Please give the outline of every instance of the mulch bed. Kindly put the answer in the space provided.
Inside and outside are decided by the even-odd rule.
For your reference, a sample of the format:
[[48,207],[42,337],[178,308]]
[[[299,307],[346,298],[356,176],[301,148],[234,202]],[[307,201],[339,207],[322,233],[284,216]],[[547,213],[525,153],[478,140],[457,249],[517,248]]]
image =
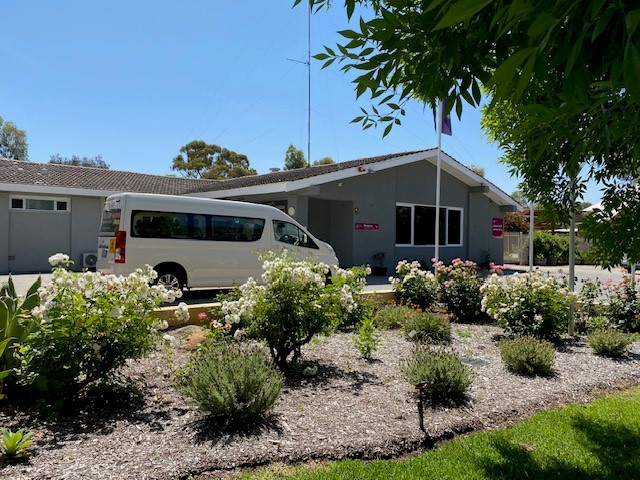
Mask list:
[[[503,366],[496,344],[502,330],[495,327],[454,324],[452,349],[473,369],[474,379],[468,401],[460,406],[425,409],[426,436],[419,430],[417,410],[412,387],[404,378],[399,367],[413,347],[399,332],[382,332],[383,342],[372,361],[363,360],[352,344],[352,333],[342,333],[319,339],[303,349],[304,358],[319,368],[316,376],[288,381],[270,418],[264,424],[232,429],[212,423],[172,388],[171,372],[186,361],[188,354],[183,348],[160,348],[144,359],[130,363],[123,372],[133,383],[101,392],[80,401],[73,416],[62,420],[33,422],[33,416],[5,405],[0,414],[0,425],[14,429],[25,427],[35,430],[35,441],[28,460],[20,464],[0,466],[0,477],[13,479],[195,479],[216,478],[239,468],[271,464],[275,462],[300,463],[312,460],[351,458],[387,458],[418,450],[460,433],[509,425],[539,410],[592,399],[602,390],[640,383],[640,342],[634,343],[626,360],[613,360],[595,356],[583,340],[571,340],[557,354],[555,375],[547,378],[528,378],[508,373]],[[171,332],[183,345],[193,328]]]

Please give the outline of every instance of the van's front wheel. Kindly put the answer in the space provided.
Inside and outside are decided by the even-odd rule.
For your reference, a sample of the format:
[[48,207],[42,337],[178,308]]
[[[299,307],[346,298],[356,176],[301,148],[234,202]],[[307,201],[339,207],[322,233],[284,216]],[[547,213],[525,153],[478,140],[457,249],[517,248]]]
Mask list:
[[161,285],[168,289],[174,290],[178,290],[182,291],[185,286],[185,281],[181,273],[170,269],[164,268],[158,268],[157,271],[158,277],[157,275],[156,284]]

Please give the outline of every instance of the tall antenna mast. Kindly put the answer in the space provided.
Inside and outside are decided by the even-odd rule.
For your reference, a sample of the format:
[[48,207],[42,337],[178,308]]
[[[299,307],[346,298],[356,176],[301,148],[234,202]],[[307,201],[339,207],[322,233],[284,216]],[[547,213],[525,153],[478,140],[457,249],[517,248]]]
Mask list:
[[308,45],[307,60],[306,64],[308,72],[308,135],[307,156],[308,166],[311,167],[310,152],[310,148],[311,142],[310,138],[311,132],[311,81],[310,54],[311,32],[311,13],[312,3],[313,2],[309,1],[308,6]]
[[306,61],[302,61],[288,58],[289,61],[303,64],[307,66],[308,80],[308,91],[307,126],[307,162],[308,166],[311,166],[310,156],[311,134],[311,77],[310,60],[311,56],[310,52],[311,50],[310,46],[311,42],[311,1],[308,2],[308,16],[307,21],[308,25],[308,48]]

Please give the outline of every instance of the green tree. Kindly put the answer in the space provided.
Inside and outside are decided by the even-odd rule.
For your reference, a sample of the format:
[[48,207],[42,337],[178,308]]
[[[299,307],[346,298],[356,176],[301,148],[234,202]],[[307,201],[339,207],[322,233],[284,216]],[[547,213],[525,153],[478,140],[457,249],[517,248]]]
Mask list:
[[504,230],[508,232],[518,232],[527,233],[529,230],[529,222],[523,212],[508,212],[504,214]]
[[73,155],[70,157],[61,157],[58,153],[50,157],[49,163],[55,164],[68,165],[109,169],[110,167],[103,159],[101,155],[97,155],[93,157],[89,157],[85,156],[81,158],[79,156]]
[[[586,181],[593,179],[603,184],[603,212],[594,215],[584,230],[587,238],[593,241],[606,230],[619,236],[621,243],[601,244],[610,253],[599,257],[605,265],[619,260],[625,252],[617,248],[622,244],[628,245],[630,261],[640,261],[640,239],[616,211],[631,201],[640,212],[640,194],[635,186],[640,166],[640,62],[640,10],[635,0],[573,2],[552,0],[345,0],[347,17],[360,16],[355,28],[341,31],[345,42],[314,56],[327,66],[337,61],[344,71],[357,71],[354,81],[357,98],[368,91],[374,103],[353,121],[362,122],[364,128],[383,124],[385,135],[402,120],[405,103],[414,98],[435,108],[440,98],[446,98],[448,107],[461,117],[464,103],[480,106],[482,87],[491,95],[491,102],[486,111],[505,111],[513,107],[508,119],[502,120],[499,128],[506,137],[496,140],[507,147],[505,160],[523,180],[527,196],[545,204],[555,204],[566,212],[573,208],[584,191]],[[316,9],[331,5],[331,0],[311,0]]]
[[181,153],[173,159],[172,169],[179,171],[189,178],[200,178],[220,180],[235,178],[251,175],[257,175],[257,171],[251,168],[247,156],[213,144],[208,144],[203,141],[192,141],[185,145],[180,150]]
[[285,156],[284,170],[290,170],[295,169],[304,168],[308,166],[306,161],[305,156],[302,150],[298,149],[292,144],[290,144],[287,149]]
[[28,160],[28,147],[26,135],[26,132],[17,128],[12,122],[4,121],[2,117],[0,117],[0,158],[6,158],[18,160]]
[[332,158],[328,157],[324,157],[319,160],[314,161],[312,165],[313,166],[317,166],[334,164],[336,163]]

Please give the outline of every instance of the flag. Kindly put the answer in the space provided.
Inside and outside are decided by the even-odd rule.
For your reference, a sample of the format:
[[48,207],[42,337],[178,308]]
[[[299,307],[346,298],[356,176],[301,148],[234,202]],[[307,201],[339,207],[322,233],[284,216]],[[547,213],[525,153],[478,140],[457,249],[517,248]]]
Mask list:
[[441,100],[441,112],[442,130],[442,134],[452,136],[452,131],[451,120],[450,115],[446,114],[447,107],[446,104],[446,99]]

